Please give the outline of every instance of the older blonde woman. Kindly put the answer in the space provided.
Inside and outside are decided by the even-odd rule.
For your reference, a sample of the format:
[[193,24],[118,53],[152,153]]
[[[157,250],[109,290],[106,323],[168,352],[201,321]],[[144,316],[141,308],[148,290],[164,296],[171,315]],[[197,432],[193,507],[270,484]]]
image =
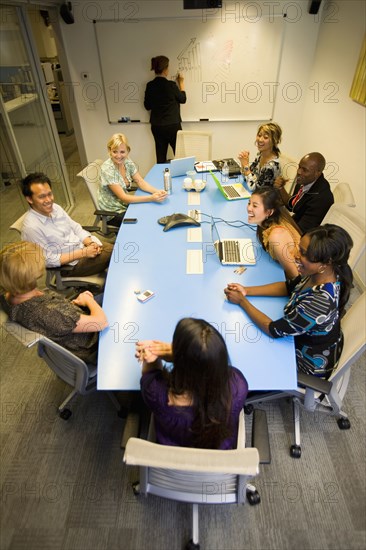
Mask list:
[[[101,165],[101,179],[98,196],[99,208],[116,213],[116,216],[108,222],[113,225],[119,226],[130,203],[163,202],[168,194],[164,190],[155,188],[144,180],[138,171],[136,164],[128,157],[131,149],[124,134],[114,134],[108,142],[107,147],[109,154],[109,158]],[[147,194],[145,195],[136,195],[129,192],[133,183],[139,188]]]
[[5,291],[5,305],[10,320],[16,322],[29,329],[47,336],[87,362],[96,362],[98,339],[98,333],[108,326],[106,315],[97,301],[101,301],[101,296],[96,298],[88,291],[82,292],[78,297],[71,301],[57,293],[48,290],[42,291],[38,289],[37,282],[45,273],[45,261],[43,251],[39,245],[25,241],[11,244],[0,251],[0,284]]

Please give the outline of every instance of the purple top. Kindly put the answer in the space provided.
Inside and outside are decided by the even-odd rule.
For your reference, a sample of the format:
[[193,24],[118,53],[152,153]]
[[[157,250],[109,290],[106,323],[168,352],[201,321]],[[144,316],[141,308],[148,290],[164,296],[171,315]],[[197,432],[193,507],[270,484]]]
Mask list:
[[[190,447],[190,435],[189,430],[194,418],[194,408],[191,406],[174,406],[168,405],[168,385],[161,370],[154,370],[142,375],[140,383],[143,399],[151,411],[154,415],[156,435],[157,442],[164,445],[181,446]],[[238,369],[231,367],[231,377],[230,384],[232,399],[230,418],[233,426],[233,432],[232,436],[226,439],[221,444],[219,448],[224,450],[236,448],[237,443],[238,423],[240,412],[243,408],[248,391],[248,385],[246,379]]]

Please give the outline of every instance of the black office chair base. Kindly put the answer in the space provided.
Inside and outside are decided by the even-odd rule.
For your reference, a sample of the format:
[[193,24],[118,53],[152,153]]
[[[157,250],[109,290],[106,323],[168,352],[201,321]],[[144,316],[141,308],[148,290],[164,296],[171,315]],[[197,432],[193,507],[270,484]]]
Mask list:
[[351,425],[349,419],[344,417],[342,417],[338,419],[337,422],[339,429],[343,430],[347,430],[350,429]]
[[60,418],[61,418],[66,421],[67,420],[72,416],[72,412],[71,410],[66,408],[66,409],[61,410],[59,413]]
[[186,545],[185,548],[185,550],[200,550],[200,544],[196,543],[195,544],[191,538]]
[[301,446],[297,445],[292,445],[290,448],[290,456],[293,458],[300,458],[301,456]]

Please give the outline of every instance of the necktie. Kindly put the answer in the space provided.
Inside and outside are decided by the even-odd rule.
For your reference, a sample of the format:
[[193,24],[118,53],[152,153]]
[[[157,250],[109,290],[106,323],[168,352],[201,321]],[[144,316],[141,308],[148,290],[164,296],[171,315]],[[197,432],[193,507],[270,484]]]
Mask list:
[[292,209],[300,199],[302,196],[304,192],[304,186],[301,186],[298,191],[296,195],[291,199],[291,203]]

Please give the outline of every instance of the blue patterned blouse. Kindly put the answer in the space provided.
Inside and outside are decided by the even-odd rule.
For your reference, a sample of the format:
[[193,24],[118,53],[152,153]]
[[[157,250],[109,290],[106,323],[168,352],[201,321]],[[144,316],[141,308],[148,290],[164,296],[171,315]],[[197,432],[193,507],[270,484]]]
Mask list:
[[343,336],[340,325],[339,307],[340,287],[340,282],[330,283],[309,287],[309,277],[303,278],[299,277],[289,283],[290,298],[284,309],[284,317],[270,323],[269,328],[271,335],[276,338],[294,335],[297,365],[298,369],[305,373],[328,378],[339,359],[343,346]]

